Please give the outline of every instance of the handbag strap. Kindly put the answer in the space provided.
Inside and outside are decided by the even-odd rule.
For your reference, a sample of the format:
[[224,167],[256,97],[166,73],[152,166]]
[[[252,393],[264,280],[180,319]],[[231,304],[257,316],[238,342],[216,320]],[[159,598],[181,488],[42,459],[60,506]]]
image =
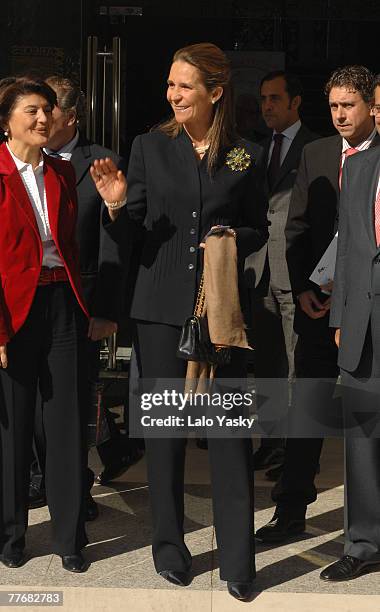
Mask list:
[[201,317],[204,311],[205,299],[204,279],[204,275],[202,271],[202,274],[199,286],[198,291],[197,297],[194,310],[194,315],[198,317]]

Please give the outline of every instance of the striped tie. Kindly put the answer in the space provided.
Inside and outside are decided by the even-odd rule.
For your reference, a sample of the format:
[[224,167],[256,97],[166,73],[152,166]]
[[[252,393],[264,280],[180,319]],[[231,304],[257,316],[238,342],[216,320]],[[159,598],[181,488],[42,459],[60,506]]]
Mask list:
[[341,185],[343,168],[343,162],[346,158],[359,152],[356,148],[351,147],[351,148],[346,149],[342,154],[341,163],[339,173],[339,189],[341,189]]
[[379,191],[376,198],[374,208],[374,223],[375,227],[376,245],[380,247],[380,189]]

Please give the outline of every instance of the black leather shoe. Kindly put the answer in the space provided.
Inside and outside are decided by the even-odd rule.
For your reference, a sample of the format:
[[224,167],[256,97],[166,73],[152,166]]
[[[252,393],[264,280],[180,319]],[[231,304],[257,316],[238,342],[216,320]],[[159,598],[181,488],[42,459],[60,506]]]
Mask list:
[[81,573],[86,572],[89,567],[89,563],[84,559],[81,553],[77,553],[79,554],[61,556],[62,562],[62,566],[65,570],[76,573]]
[[281,476],[283,472],[284,466],[283,462],[282,464],[281,464],[269,469],[265,474],[266,477],[269,481],[274,482],[278,481]]
[[42,490],[32,482],[29,486],[29,496],[28,505],[29,509],[33,509],[42,507],[46,506],[47,503],[45,490],[43,488]]
[[105,466],[103,471],[98,475],[95,482],[98,484],[105,485],[111,481],[117,478],[135,464],[143,457],[144,453],[143,449],[137,449],[133,454],[122,457],[120,461],[116,464],[112,464],[108,466]]
[[0,556],[0,560],[6,567],[11,568],[18,568],[22,566],[26,562],[26,557],[23,551],[14,551],[16,552],[6,554]]
[[254,593],[253,582],[246,583],[234,582],[227,582],[227,586],[229,594],[240,601],[245,601],[247,602],[252,600]]
[[320,575],[320,579],[324,581],[339,582],[354,579],[367,571],[370,566],[380,565],[380,561],[364,561],[346,554],[340,559],[323,570]]
[[159,572],[160,577],[161,576],[169,582],[178,586],[188,586],[190,582],[190,577],[188,572],[183,572],[171,570],[166,570]]
[[302,534],[305,530],[305,518],[297,516],[297,517],[287,513],[278,513],[276,512],[270,522],[256,531],[255,537],[260,541],[266,543],[270,543],[283,542],[289,539],[295,535]]
[[275,448],[259,447],[257,451],[253,455],[253,462],[254,470],[261,470],[270,467],[270,466],[282,463],[284,459],[284,448],[279,447]]
[[99,511],[97,503],[96,503],[90,493],[87,497],[86,499],[85,520],[86,522],[93,521],[99,516]]

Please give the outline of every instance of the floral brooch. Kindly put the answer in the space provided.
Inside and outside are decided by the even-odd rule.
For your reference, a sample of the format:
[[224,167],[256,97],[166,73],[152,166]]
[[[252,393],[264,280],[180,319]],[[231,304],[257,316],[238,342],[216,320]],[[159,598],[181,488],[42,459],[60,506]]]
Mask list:
[[236,171],[243,171],[247,169],[251,164],[252,160],[250,154],[242,147],[235,147],[226,155],[226,164],[231,170]]

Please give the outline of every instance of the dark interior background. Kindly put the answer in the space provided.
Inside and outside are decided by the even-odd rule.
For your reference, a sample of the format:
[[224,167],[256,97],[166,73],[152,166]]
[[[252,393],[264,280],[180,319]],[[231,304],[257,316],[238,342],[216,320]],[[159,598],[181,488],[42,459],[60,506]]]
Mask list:
[[[87,36],[98,35],[100,45],[110,44],[113,36],[121,36],[123,43],[121,151],[127,156],[131,140],[135,135],[148,129],[168,114],[169,109],[165,98],[167,74],[173,52],[180,47],[194,42],[211,41],[233,54],[239,52],[278,51],[285,53],[285,67],[301,76],[305,90],[303,113],[304,121],[315,131],[325,135],[331,132],[328,109],[323,93],[323,85],[332,69],[350,63],[363,63],[376,72],[380,72],[380,60],[377,48],[380,31],[380,0],[240,0],[208,1],[194,0],[190,3],[167,1],[158,2],[141,0],[66,0],[62,2],[51,0],[3,0],[0,21],[0,77],[28,72],[37,72],[43,75],[54,73],[75,77],[86,91],[86,68]],[[143,16],[115,15],[115,7],[140,6]]]

